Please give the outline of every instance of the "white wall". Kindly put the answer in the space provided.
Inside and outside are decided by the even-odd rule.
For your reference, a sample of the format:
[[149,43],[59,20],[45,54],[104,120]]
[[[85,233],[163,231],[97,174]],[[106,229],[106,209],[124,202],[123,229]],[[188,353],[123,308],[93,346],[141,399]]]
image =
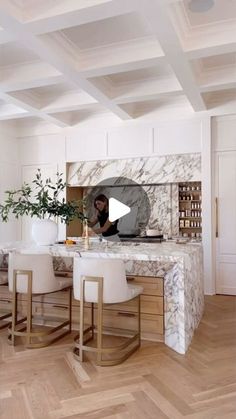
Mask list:
[[[60,134],[40,135],[26,136],[19,138],[21,162],[22,167],[33,165],[39,167],[43,165],[57,165],[59,171],[66,172],[66,162],[70,162],[105,159],[121,159],[129,157],[154,156],[193,153],[202,153],[203,209],[203,230],[205,291],[209,294],[214,293],[214,282],[212,268],[212,238],[211,187],[211,125],[209,116],[200,117],[195,116],[188,119],[143,123],[134,121],[127,123],[107,127],[106,123],[98,126],[91,123],[90,127],[73,128],[61,130]],[[60,238],[65,234],[65,229],[61,228]]]
[[[19,156],[18,141],[13,134],[0,124],[0,190],[0,202],[3,202],[6,197],[4,192],[8,189],[15,189],[20,186],[20,177],[19,175],[20,171]],[[0,221],[0,241],[2,242],[20,240],[20,222],[11,216],[7,224]]]
[[[34,178],[38,168],[40,167],[43,178],[50,177],[52,178],[57,172],[62,173],[64,181],[66,181],[66,165],[65,161],[66,157],[65,142],[65,135],[57,134],[50,134],[52,135],[32,136],[18,139],[20,152],[21,176],[21,182],[31,183],[31,180]],[[31,241],[31,228],[33,220],[29,217],[24,217],[21,224],[22,226],[22,232],[21,237],[23,241]],[[63,224],[59,224],[59,230],[58,239],[61,240],[65,238],[66,232],[66,226]]]

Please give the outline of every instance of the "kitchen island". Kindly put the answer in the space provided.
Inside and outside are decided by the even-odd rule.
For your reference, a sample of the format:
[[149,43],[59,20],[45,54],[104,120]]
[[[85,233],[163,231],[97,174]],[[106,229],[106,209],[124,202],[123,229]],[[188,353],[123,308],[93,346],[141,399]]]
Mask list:
[[164,343],[180,354],[186,353],[193,336],[194,332],[200,321],[204,310],[203,265],[202,248],[200,244],[177,244],[173,242],[164,242],[155,244],[143,243],[111,243],[113,242],[100,243],[96,241],[91,241],[88,250],[81,239],[81,243],[72,246],[58,245],[37,247],[35,245],[17,242],[17,243],[0,244],[0,267],[7,267],[7,254],[14,249],[26,253],[42,253],[49,252],[54,258],[54,267],[55,271],[71,272],[73,269],[73,257],[84,257],[117,258],[124,260],[127,276],[158,279],[163,278],[164,286]]

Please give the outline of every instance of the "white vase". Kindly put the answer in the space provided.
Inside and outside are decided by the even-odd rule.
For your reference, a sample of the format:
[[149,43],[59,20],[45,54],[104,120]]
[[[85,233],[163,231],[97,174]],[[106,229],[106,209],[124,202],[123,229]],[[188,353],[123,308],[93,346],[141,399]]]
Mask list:
[[58,227],[56,222],[49,219],[44,219],[40,220],[36,220],[33,222],[31,234],[33,239],[36,243],[38,245],[50,245],[55,243],[57,239],[58,231]]

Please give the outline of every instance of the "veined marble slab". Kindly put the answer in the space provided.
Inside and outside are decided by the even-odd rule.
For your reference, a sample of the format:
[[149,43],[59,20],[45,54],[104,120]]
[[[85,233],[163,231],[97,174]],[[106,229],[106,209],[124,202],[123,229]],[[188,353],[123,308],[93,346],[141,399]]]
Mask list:
[[184,154],[182,155],[171,155],[148,158],[122,159],[91,161],[72,163],[69,167],[69,172],[67,181],[70,186],[94,186],[108,178],[121,177],[125,177],[139,184],[152,184],[169,183],[191,181],[201,181],[201,154]]
[[[178,236],[179,232],[178,184],[165,184],[163,185],[144,185],[143,189],[146,193],[150,203],[150,217],[148,223],[148,228],[158,230],[164,234],[168,234],[169,237]],[[130,207],[138,207],[139,209],[135,222],[135,224],[132,228],[137,229],[146,224],[145,222],[147,215],[147,209],[145,203],[140,202],[140,193],[139,195],[140,188],[135,186],[129,187],[122,186],[118,187],[108,187],[84,188],[84,198],[87,199],[87,214],[90,219],[94,218],[95,214],[95,211],[93,203],[95,197],[101,193],[105,194],[109,198],[113,196]],[[118,229],[120,232],[120,224],[118,221]]]
[[154,244],[146,243],[114,243],[110,242],[102,243],[91,243],[90,248],[86,250],[83,243],[75,246],[69,246],[59,245],[38,247],[33,245],[18,243],[0,244],[0,268],[2,258],[2,265],[6,266],[7,260],[5,255],[11,251],[15,250],[27,253],[50,253],[54,258],[54,265],[56,270],[73,270],[73,257],[84,257],[117,258],[124,260],[127,274],[132,274],[144,276],[164,277],[165,337],[165,344],[182,355],[186,352],[202,316],[204,307],[203,270],[203,263],[202,246],[198,244],[193,244],[181,245],[170,242],[166,242]]

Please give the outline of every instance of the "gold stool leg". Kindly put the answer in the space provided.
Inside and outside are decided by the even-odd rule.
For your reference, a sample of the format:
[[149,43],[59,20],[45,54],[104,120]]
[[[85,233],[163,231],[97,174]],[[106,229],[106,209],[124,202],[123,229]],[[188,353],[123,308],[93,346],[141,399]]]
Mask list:
[[94,303],[91,303],[91,319],[92,335],[92,339],[94,339],[94,327],[95,329],[94,322]]
[[[121,344],[110,347],[103,347],[103,277],[93,277],[85,276],[81,278],[80,285],[80,333],[75,338],[76,345],[74,349],[74,353],[77,359],[83,363],[84,353],[86,351],[92,352],[97,354],[97,365],[106,366],[117,365],[124,361],[133,353],[137,350],[141,342],[141,324],[140,295],[136,296],[135,298],[137,302],[137,327],[134,335]],[[86,282],[93,282],[97,283],[97,343],[96,347],[85,345],[94,337],[94,323],[93,302],[91,305],[91,326],[84,330],[84,315],[85,293],[85,288]],[[90,338],[84,339],[85,333],[92,332]],[[109,359],[103,359],[103,355],[109,356]],[[76,342],[79,337],[79,343]],[[79,349],[79,355],[77,350],[77,349]]]
[[16,290],[16,272],[14,272],[13,277],[13,285],[12,310],[12,319],[11,330],[10,341],[9,341],[14,347],[15,343],[15,330],[17,322],[17,298],[18,296]]
[[137,312],[138,318],[138,346],[142,345],[141,344],[141,304],[140,293],[138,296],[138,314]]
[[83,348],[84,340],[84,286],[85,282],[83,277],[80,284],[80,328],[79,347],[79,358],[80,362],[83,362],[84,356]]
[[69,295],[69,300],[68,304],[69,310],[69,332],[71,332],[72,328],[72,287],[70,287],[68,291]]
[[26,344],[28,347],[31,343],[32,322],[32,272],[29,272],[28,275],[27,294],[27,325],[26,340]]
[[103,315],[103,278],[99,278],[98,281],[98,307],[97,314],[98,312],[97,323],[97,360],[98,364],[100,364],[102,360],[102,343]]

